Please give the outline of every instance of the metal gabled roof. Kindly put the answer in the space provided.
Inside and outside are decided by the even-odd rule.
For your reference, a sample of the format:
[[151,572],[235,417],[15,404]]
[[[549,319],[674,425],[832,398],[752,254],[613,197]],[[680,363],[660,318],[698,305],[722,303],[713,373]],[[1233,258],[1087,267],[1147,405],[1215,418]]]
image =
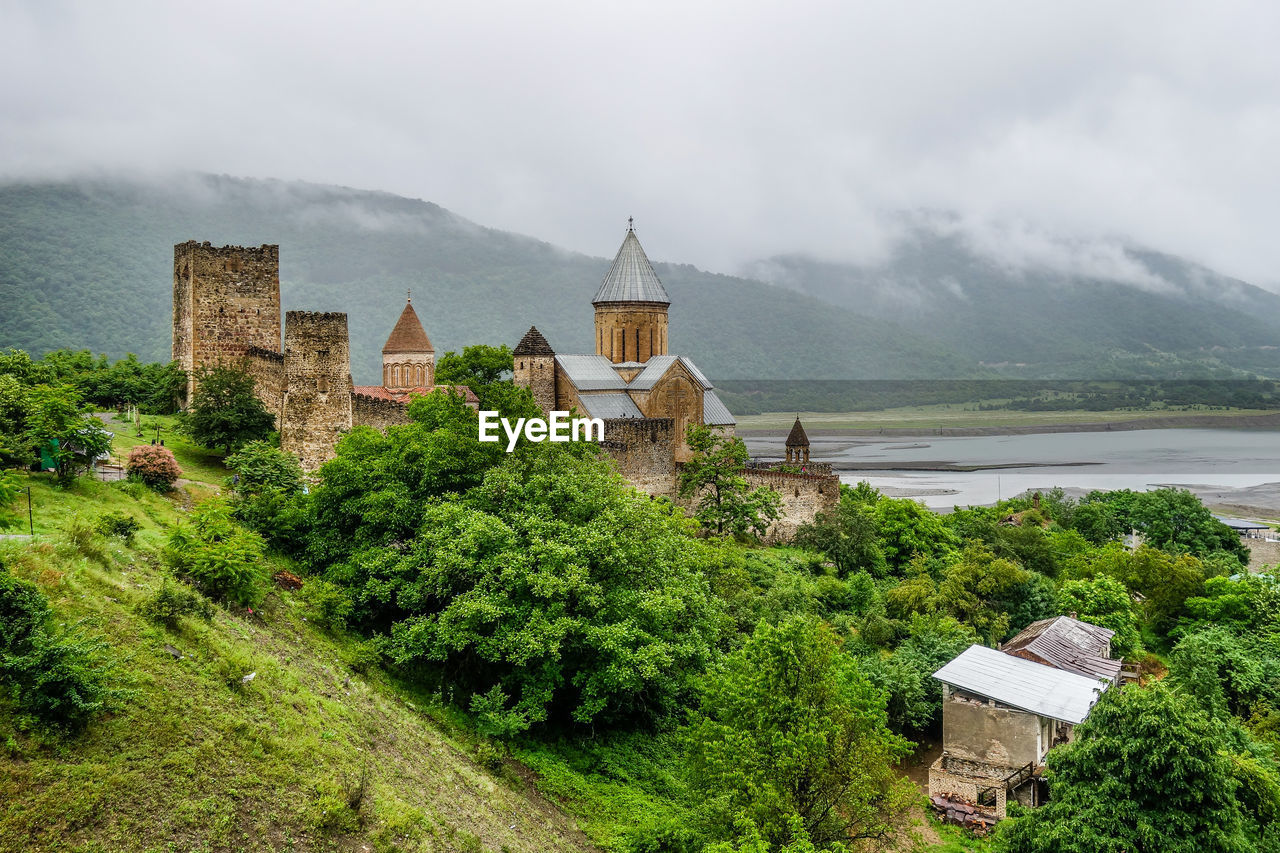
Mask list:
[[644,364],[644,368],[628,385],[628,389],[644,391],[651,390],[662,377],[680,357],[670,354],[653,356]]
[[629,226],[623,242],[610,268],[592,301],[593,304],[608,302],[645,302],[670,304],[670,299],[652,267],[633,229]]
[[578,400],[589,417],[606,419],[629,418],[644,418],[643,414],[632,399],[623,391],[604,391],[606,392],[582,393],[578,394]]
[[1032,654],[1052,666],[1082,675],[1106,678],[1114,683],[1122,668],[1122,662],[1109,657],[1109,643],[1115,631],[1065,616],[1035,621],[1010,640],[1000,646],[1000,650],[1007,653],[1023,652]]
[[575,355],[556,355],[556,363],[578,391],[623,390],[628,385],[616,372],[611,361],[603,355],[577,354]]
[[688,357],[680,356],[679,361],[688,369],[691,374],[702,386],[704,390],[713,388],[714,387],[698,367]]
[[703,422],[708,425],[715,426],[731,426],[736,424],[736,420],[728,409],[713,391],[705,390],[703,398]]
[[1108,684],[1104,681],[1040,664],[979,645],[973,645],[933,674],[933,677],[946,684],[1009,706],[1071,724],[1081,723]]

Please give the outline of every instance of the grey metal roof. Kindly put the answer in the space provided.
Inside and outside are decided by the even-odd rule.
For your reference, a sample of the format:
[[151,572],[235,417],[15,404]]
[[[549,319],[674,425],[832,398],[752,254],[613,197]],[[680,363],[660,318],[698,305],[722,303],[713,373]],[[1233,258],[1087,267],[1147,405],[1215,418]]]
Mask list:
[[578,398],[588,417],[609,419],[614,418],[644,418],[642,413],[631,398],[624,391],[605,391],[607,392],[584,393],[579,394]]
[[1026,652],[1034,655],[1052,666],[1082,675],[1104,678],[1114,683],[1122,668],[1122,662],[1109,657],[1109,643],[1114,634],[1112,630],[1065,616],[1035,621],[1009,641],[1001,645],[1000,650],[1007,653]]
[[623,242],[610,268],[592,301],[593,305],[604,302],[649,302],[670,304],[670,299],[647,258],[634,231],[629,227]]
[[712,390],[705,390],[703,398],[703,419],[706,424],[716,426],[736,425],[736,419]]
[[1266,523],[1236,518],[1220,516],[1213,517],[1220,522],[1236,530],[1270,530],[1272,526]]
[[654,386],[680,357],[668,354],[653,356],[645,364],[644,369],[629,383],[628,388],[642,391],[651,390]]
[[680,356],[679,360],[689,371],[696,380],[701,384],[704,389],[709,389],[714,387],[696,365],[688,357]]
[[627,383],[616,373],[611,362],[607,357],[600,355],[578,354],[580,355],[556,355],[556,362],[578,391],[621,390],[627,387]]
[[946,684],[1009,706],[1064,722],[1078,724],[1086,718],[1090,709],[1107,685],[1104,681],[1036,663],[979,645],[973,645],[936,672],[933,677]]

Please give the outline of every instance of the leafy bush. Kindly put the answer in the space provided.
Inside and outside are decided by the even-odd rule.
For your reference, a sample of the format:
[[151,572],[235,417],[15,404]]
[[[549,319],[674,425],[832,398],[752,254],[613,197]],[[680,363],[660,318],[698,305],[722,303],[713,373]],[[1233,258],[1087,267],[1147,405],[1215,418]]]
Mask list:
[[104,514],[98,518],[95,524],[95,529],[102,535],[119,538],[127,544],[131,544],[136,533],[141,529],[141,525],[136,519],[122,512],[113,512]]
[[183,616],[195,616],[207,621],[213,617],[213,605],[203,596],[189,588],[166,578],[159,589],[140,604],[138,608],[139,613],[146,618],[172,629],[177,627]]
[[96,715],[117,705],[125,695],[124,691],[109,687],[110,668],[103,655],[107,643],[70,631],[56,637],[47,631],[50,610],[46,597],[33,585],[14,577],[0,564],[0,692],[18,708],[17,721],[24,727],[36,727],[67,734],[79,731]]
[[131,448],[126,464],[126,468],[130,476],[158,491],[167,491],[172,487],[182,472],[172,453],[168,448],[158,445],[139,445]]
[[297,594],[307,605],[307,619],[326,627],[337,629],[345,625],[353,610],[351,598],[343,588],[322,578],[313,578],[308,580]]
[[214,500],[201,504],[191,515],[191,523],[180,525],[172,532],[165,550],[165,559],[176,573],[191,580],[210,597],[245,606],[251,606],[261,601],[267,592],[269,575],[265,560],[265,546],[261,537],[240,527],[232,521],[225,503]]

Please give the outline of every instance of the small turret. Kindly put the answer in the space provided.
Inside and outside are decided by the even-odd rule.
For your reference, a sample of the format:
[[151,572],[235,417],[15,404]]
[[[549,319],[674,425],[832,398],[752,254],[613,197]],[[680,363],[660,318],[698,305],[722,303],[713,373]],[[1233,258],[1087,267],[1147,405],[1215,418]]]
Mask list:
[[786,440],[786,463],[805,465],[809,463],[810,448],[810,442],[798,416]]
[[532,393],[535,401],[545,414],[556,408],[555,357],[554,351],[544,336],[533,326],[522,338],[513,351],[514,360],[513,381],[518,386],[528,388]]

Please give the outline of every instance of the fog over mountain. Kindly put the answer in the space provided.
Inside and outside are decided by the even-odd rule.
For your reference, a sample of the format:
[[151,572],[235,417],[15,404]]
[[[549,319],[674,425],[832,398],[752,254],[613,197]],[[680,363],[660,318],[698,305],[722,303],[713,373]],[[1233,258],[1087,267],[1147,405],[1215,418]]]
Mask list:
[[[279,243],[284,309],[345,311],[350,315],[353,372],[360,383],[378,377],[382,346],[409,291],[438,352],[474,343],[513,344],[535,323],[560,353],[591,350],[593,295],[625,232],[621,222],[591,256],[469,221],[435,204],[388,193],[314,184],[186,173],[169,176],[0,184],[0,345],[40,352],[65,347],[167,360],[170,349],[173,245],[193,238],[220,244]],[[958,377],[1114,378],[1280,375],[1280,297],[1176,257],[1117,243],[1082,244],[1039,234],[1016,266],[958,227],[956,215],[901,215],[885,227],[899,235],[876,264],[836,264],[793,254],[759,261],[745,278],[705,272],[687,263],[641,226],[637,230],[672,298],[671,349],[691,355],[713,379],[932,379]]]
[[[15,179],[187,170],[377,188],[438,203],[464,218],[592,255],[603,253],[630,214],[662,255],[725,273],[757,259],[798,252],[830,262],[873,265],[895,245],[897,210],[955,210],[972,232],[1008,222],[990,248],[1016,267],[1044,233],[1070,239],[1152,246],[1265,288],[1280,283],[1280,244],[1272,235],[1280,183],[1273,161],[1280,139],[1280,9],[1266,2],[1021,4],[1002,2],[855,4],[818,0],[784,4],[657,1],[625,5],[550,0],[535,6],[503,0],[478,4],[338,3],[100,4],[10,0],[0,3],[0,171]],[[1073,276],[1125,259],[1092,249],[1060,256]]]

